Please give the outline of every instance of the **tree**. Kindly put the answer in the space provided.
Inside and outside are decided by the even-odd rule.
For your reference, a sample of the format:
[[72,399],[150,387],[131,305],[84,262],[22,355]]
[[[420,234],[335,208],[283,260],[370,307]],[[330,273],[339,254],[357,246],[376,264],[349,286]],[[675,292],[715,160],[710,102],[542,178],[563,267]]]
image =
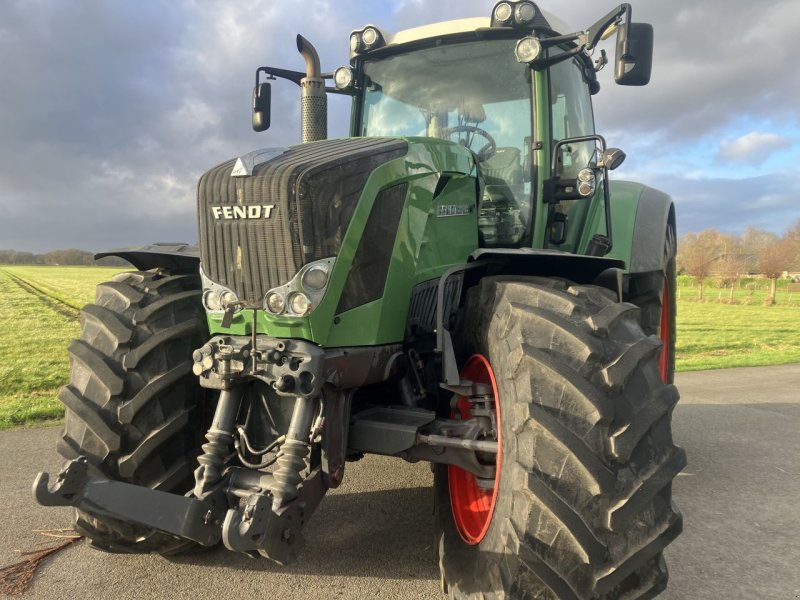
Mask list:
[[793,259],[792,254],[792,245],[790,240],[786,237],[774,241],[762,249],[758,259],[759,270],[763,275],[771,280],[770,294],[767,300],[768,305],[774,305],[776,300],[777,285],[777,281],[788,268]]
[[699,285],[699,299],[702,299],[705,281],[711,274],[716,264],[725,253],[727,237],[714,228],[696,233],[689,233],[684,235],[679,242],[678,246],[677,265],[679,270],[695,277]]
[[787,241],[788,246],[788,250],[790,254],[790,261],[789,268],[794,271],[800,271],[800,219],[798,219],[786,233],[784,237]]
[[759,256],[764,248],[775,242],[779,237],[775,234],[765,230],[753,227],[748,227],[740,237],[739,240],[743,253],[747,255],[746,264],[746,269],[748,273],[755,273],[759,272]]

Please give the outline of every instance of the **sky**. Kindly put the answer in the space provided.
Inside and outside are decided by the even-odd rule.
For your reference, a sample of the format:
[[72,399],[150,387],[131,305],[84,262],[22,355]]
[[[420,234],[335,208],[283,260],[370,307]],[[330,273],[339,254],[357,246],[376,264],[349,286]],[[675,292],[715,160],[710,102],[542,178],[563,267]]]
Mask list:
[[[272,129],[259,135],[250,128],[250,107],[255,68],[264,65],[303,70],[293,37],[300,32],[318,48],[325,72],[347,63],[349,31],[371,22],[391,32],[435,21],[491,14],[492,0],[252,0],[247,3],[183,0],[129,2],[90,0],[0,0],[0,248],[40,252],[71,246],[94,251],[161,241],[197,242],[195,187],[200,175],[214,165],[257,148],[283,146],[300,142],[299,89],[288,81],[273,84]],[[797,0],[672,0],[632,0],[634,20],[653,23],[656,32],[652,83],[644,88],[615,86],[611,67],[600,73],[601,91],[594,98],[597,131],[629,157],[613,177],[644,182],[674,197],[681,233],[712,227],[737,234],[750,225],[781,233],[800,216],[800,72],[793,51],[800,6]],[[561,17],[576,30],[586,28],[615,6],[612,2],[540,0],[538,6]],[[329,103],[329,136],[346,136],[350,99],[334,96]]]

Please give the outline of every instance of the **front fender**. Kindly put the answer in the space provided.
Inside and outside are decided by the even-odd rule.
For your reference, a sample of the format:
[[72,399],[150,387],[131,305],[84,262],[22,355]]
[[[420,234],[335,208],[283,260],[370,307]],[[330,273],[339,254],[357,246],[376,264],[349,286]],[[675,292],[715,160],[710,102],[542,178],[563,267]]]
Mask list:
[[172,272],[181,271],[199,271],[200,259],[199,248],[183,243],[157,243],[149,245],[119,249],[99,253],[94,255],[95,260],[109,256],[119,257],[129,262],[138,270],[149,270],[155,268],[162,268]]
[[[610,181],[610,188],[613,234],[613,247],[607,258],[614,258],[624,261],[630,273],[650,272],[664,269],[664,251],[668,224],[675,219],[673,202],[670,196],[646,185],[624,181]],[[602,211],[598,211],[597,216],[588,228],[589,232],[584,238],[586,242],[593,234],[604,230]]]

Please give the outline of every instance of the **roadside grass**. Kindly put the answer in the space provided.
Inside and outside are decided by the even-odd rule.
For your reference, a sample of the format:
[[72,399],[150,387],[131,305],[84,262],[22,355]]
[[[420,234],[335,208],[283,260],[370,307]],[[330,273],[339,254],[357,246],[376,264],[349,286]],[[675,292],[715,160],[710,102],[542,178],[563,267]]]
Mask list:
[[778,280],[776,304],[771,306],[766,304],[769,295],[770,280],[762,278],[743,278],[731,287],[725,287],[720,279],[710,278],[705,282],[703,300],[699,300],[699,286],[691,276],[679,276],[677,291],[677,333],[676,370],[681,371],[784,364],[800,361],[800,292],[790,291],[787,280]]
[[[81,332],[76,310],[94,299],[95,285],[126,269],[114,267],[0,266],[0,429],[54,423],[63,418],[63,409],[57,398],[58,389],[69,380],[69,364],[66,348]],[[764,306],[770,284],[765,280],[745,280],[735,287],[732,301],[729,289],[712,280],[705,285],[704,301],[697,300],[697,286],[690,278],[680,277],[677,291],[678,303],[677,369],[681,371],[800,362],[800,293],[790,293],[784,283],[779,286],[776,306]],[[24,287],[19,285],[13,277],[23,280]]]
[[678,371],[687,371],[736,367],[783,364],[800,362],[800,306],[764,306],[760,304],[727,304],[704,302],[679,301],[677,309],[677,334],[676,367]]
[[124,269],[116,268],[72,267],[34,267],[0,266],[0,383],[0,430],[63,418],[63,409],[57,398],[58,388],[67,382],[69,375],[69,362],[66,350],[69,342],[79,336],[80,326],[77,318],[56,310],[51,303],[20,286],[9,274],[16,275],[42,291],[52,290],[61,292],[51,296],[77,309],[93,299],[95,285]]

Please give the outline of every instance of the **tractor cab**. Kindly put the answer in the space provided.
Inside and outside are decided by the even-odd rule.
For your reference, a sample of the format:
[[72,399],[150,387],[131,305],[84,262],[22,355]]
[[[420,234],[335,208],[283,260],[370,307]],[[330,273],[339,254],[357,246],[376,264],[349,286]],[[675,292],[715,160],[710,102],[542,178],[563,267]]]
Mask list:
[[[604,51],[594,53],[598,42],[617,33],[616,81],[624,85],[645,85],[649,80],[652,55],[652,28],[646,24],[631,22],[631,5],[622,4],[586,30],[573,33],[562,21],[528,1],[501,1],[495,5],[490,16],[447,21],[391,34],[371,24],[350,35],[350,64],[327,74],[318,73],[318,80],[332,79],[333,85],[314,92],[320,101],[327,92],[352,95],[351,137],[425,137],[452,141],[472,150],[479,182],[479,242],[482,247],[551,247],[572,252],[579,251],[592,199],[600,198],[606,213],[606,231],[581,252],[602,255],[611,251],[610,206],[604,174],[605,141],[595,134],[591,95],[600,91],[596,73],[609,62]],[[263,66],[256,75],[254,126],[261,130],[268,105],[257,100],[269,96],[258,82],[260,73],[285,78],[287,72]],[[322,102],[318,113],[303,112],[311,124],[324,122]],[[318,62],[314,49],[300,37],[297,47]],[[614,151],[617,166],[625,155]],[[289,77],[300,83],[302,74],[295,73]],[[303,132],[314,128],[304,123]]]
[[424,136],[452,141],[468,148],[473,152],[482,187],[479,206],[481,245],[520,246],[531,222],[531,180],[530,143],[532,132],[532,89],[530,69],[517,61],[514,55],[515,39],[502,39],[469,41],[447,45],[432,45],[358,63],[362,83],[356,89],[357,116],[354,120],[352,135],[375,136]]

